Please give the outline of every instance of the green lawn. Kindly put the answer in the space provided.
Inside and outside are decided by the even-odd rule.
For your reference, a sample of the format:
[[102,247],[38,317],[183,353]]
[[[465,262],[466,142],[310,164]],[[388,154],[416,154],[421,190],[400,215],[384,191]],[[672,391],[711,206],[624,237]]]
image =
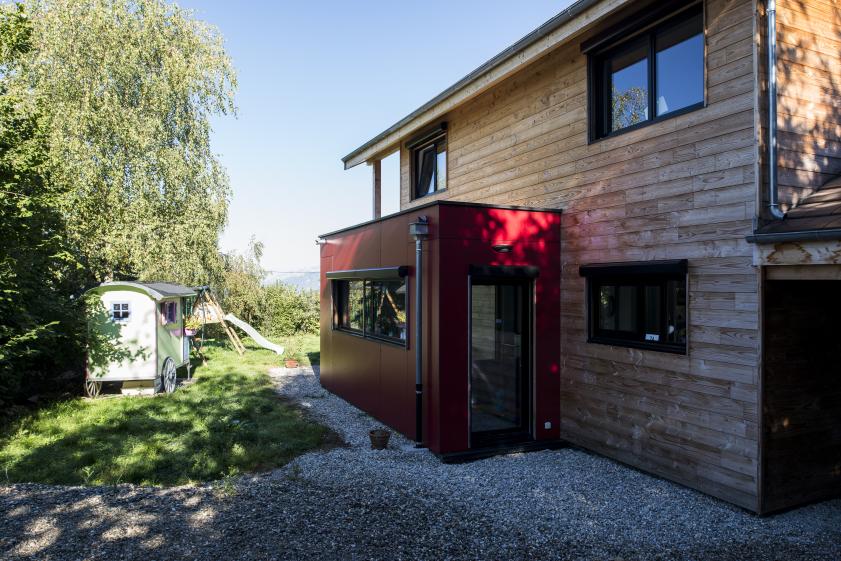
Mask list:
[[[282,465],[304,452],[336,442],[335,437],[328,429],[305,419],[300,410],[276,396],[266,372],[268,367],[280,365],[280,358],[246,340],[247,352],[240,358],[225,341],[208,340],[206,347],[207,364],[196,367],[194,384],[179,388],[174,394],[151,397],[104,396],[96,400],[74,399],[53,404],[19,420],[0,437],[0,482],[38,482],[60,484],[114,484],[124,482],[153,485],[173,485],[212,480],[237,473],[264,470]],[[318,336],[303,336],[298,338],[308,360],[318,362]]]
[[278,342],[285,347],[285,352],[293,352],[300,357],[300,363],[305,366],[320,364],[320,339],[318,334],[301,334],[280,339]]

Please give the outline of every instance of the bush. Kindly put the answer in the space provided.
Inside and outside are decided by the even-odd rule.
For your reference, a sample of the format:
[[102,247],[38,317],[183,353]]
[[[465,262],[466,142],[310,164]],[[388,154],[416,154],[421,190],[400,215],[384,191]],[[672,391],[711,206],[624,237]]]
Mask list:
[[263,320],[262,327],[267,334],[274,337],[288,336],[300,333],[308,333],[317,334],[319,330],[320,315],[318,294],[315,290],[298,289],[292,286],[283,284],[279,284],[264,288]]

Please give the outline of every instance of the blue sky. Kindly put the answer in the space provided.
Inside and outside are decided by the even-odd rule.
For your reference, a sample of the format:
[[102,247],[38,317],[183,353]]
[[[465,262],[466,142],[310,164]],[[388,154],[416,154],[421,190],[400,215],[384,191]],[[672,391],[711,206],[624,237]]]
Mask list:
[[[226,40],[226,47],[238,71],[238,117],[214,120],[213,146],[230,174],[233,193],[228,226],[222,238],[222,249],[243,251],[253,234],[265,244],[264,267],[274,271],[318,270],[318,252],[314,240],[321,233],[366,220],[371,216],[370,168],[363,165],[344,172],[340,159],[570,4],[570,0],[512,2],[499,0],[400,2],[371,1],[341,2],[233,2],[229,0],[177,0],[180,5],[194,10],[197,17],[218,26]],[[396,156],[383,162],[383,212],[398,210]]]

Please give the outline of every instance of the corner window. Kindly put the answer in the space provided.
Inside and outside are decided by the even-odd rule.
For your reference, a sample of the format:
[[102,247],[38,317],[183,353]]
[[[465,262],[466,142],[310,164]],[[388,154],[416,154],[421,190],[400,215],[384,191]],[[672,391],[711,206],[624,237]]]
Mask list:
[[623,41],[610,41],[611,46],[590,55],[591,121],[591,138],[598,139],[676,114],[703,106],[704,98],[704,33],[702,8],[698,4]]
[[412,192],[413,200],[447,189],[447,146],[445,129],[441,129],[432,135],[428,135],[422,139],[408,144],[411,156]]
[[405,344],[407,337],[406,296],[406,280],[402,279],[377,280],[333,279],[334,307],[334,327],[368,337]]
[[130,317],[130,310],[129,303],[121,302],[116,302],[111,304],[111,320],[118,322],[127,322]]
[[581,267],[581,274],[587,278],[588,300],[588,320],[589,342],[651,349],[685,354],[687,339],[686,260],[657,262],[618,264],[590,265]]

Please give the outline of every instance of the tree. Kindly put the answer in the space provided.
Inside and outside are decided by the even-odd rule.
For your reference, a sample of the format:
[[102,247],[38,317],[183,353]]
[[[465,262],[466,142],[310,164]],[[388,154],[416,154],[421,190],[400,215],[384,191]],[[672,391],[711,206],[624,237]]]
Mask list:
[[243,255],[233,252],[222,255],[224,267],[221,295],[222,305],[225,311],[233,314],[254,325],[261,324],[264,307],[264,293],[262,285],[265,273],[260,263],[263,252],[263,244],[252,237],[249,243],[249,248],[247,253]]
[[235,72],[216,29],[191,17],[189,12],[160,0],[27,0],[23,6],[31,24],[30,50],[23,54],[18,71],[3,77],[9,91],[21,98],[31,98],[39,110],[46,143],[46,167],[53,183],[67,187],[59,208],[66,221],[69,239],[84,264],[97,281],[115,278],[165,279],[193,284],[218,280],[221,270],[217,240],[226,220],[229,191],[228,177],[210,147],[210,116],[234,113]]
[[[39,125],[40,115],[26,99],[7,92],[5,81],[0,80],[0,319],[0,411],[8,411],[7,404],[42,390],[55,388],[53,382],[70,368],[80,366],[82,359],[83,312],[76,295],[84,281],[84,274],[68,242],[64,220],[57,208],[66,191],[50,181],[46,170],[47,146]],[[19,71],[19,64],[30,48],[31,28],[22,8],[0,11],[0,76],[10,76]]]

